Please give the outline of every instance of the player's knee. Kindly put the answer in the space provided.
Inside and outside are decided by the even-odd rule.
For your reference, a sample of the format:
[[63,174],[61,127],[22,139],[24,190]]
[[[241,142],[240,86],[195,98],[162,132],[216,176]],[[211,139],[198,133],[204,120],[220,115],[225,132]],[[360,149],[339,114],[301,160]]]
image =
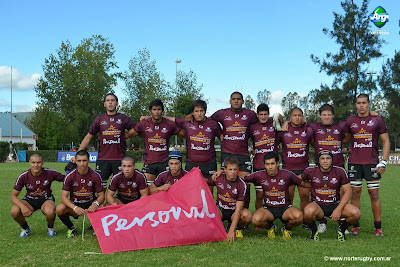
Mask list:
[[262,218],[260,217],[261,216],[253,215],[251,219],[252,224],[256,226],[259,226],[262,222]]
[[20,214],[21,216],[21,210],[18,206],[14,205],[11,210],[11,215],[13,218],[17,218]]
[[53,217],[56,211],[56,208],[52,206],[48,207],[47,207],[43,209],[43,213],[47,216],[52,216],[53,214]]
[[65,205],[61,203],[62,204],[59,204],[56,208],[56,213],[59,217],[60,216],[64,214],[65,214],[66,208],[66,206]]

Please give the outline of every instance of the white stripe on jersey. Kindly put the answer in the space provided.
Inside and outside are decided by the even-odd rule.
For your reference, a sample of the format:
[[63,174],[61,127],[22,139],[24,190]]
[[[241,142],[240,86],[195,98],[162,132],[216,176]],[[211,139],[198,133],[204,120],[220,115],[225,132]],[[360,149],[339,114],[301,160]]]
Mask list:
[[239,181],[241,181],[244,185],[244,192],[243,196],[245,197],[247,189],[247,185],[242,178],[238,176],[237,179],[238,177]]
[[22,176],[27,174],[29,170],[26,171],[20,174],[16,181],[15,185],[17,185],[17,184],[19,180]]

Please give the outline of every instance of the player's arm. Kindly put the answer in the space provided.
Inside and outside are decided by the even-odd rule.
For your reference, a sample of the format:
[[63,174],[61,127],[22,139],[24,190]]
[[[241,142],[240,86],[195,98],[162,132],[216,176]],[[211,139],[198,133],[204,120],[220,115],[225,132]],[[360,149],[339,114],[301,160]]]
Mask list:
[[157,193],[161,191],[166,191],[172,186],[169,184],[165,184],[158,187],[154,185],[154,183],[150,185],[149,189],[150,195]]
[[235,235],[235,231],[239,221],[242,210],[244,206],[244,201],[238,201],[236,202],[235,211],[232,216],[232,222],[229,230],[227,234],[227,238],[226,240],[230,242],[234,242]]
[[84,138],[81,143],[79,148],[78,151],[83,150],[85,150],[90,143],[91,141],[94,137],[95,136],[89,133],[84,137]]
[[215,182],[218,177],[223,173],[224,173],[224,169],[221,169],[217,171],[212,175],[211,179]]
[[382,157],[382,161],[378,164],[377,164],[376,168],[378,168],[378,174],[383,174],[385,171],[386,165],[389,157],[390,147],[390,142],[389,138],[388,133],[379,134],[382,141],[383,146]]
[[343,209],[348,203],[350,200],[352,193],[352,191],[350,183],[348,183],[341,186],[341,188],[343,193],[339,204],[337,208],[332,212],[331,216],[330,216],[332,221],[337,221],[341,218],[341,214]]
[[351,138],[351,134],[349,133],[345,133],[345,135],[342,141],[343,145],[344,143],[348,143],[349,142]]
[[19,207],[23,216],[26,217],[30,217],[32,214],[32,212],[22,203],[18,197],[20,191],[13,189],[13,190],[10,197],[10,201],[15,205]]
[[116,192],[117,191],[113,191],[109,189],[108,188],[106,196],[106,200],[109,205],[117,205],[116,201],[114,200],[114,196]]
[[126,139],[136,136],[140,135],[138,134],[140,133],[136,132],[133,128],[131,129],[130,130],[126,132]]
[[184,138],[185,138],[185,131],[181,129],[178,133],[177,136]]
[[88,208],[88,212],[94,212],[99,208],[102,203],[103,205],[103,203],[105,199],[105,192],[103,191],[97,193],[97,199],[91,203],[93,204]]
[[70,192],[65,190],[62,190],[61,198],[61,202],[67,207],[74,211],[74,212],[80,216],[84,215],[86,214],[85,210],[77,206],[71,202],[69,198]]
[[149,188],[147,187],[141,190],[139,190],[139,191],[141,195],[140,199],[141,198],[143,198],[149,196]]

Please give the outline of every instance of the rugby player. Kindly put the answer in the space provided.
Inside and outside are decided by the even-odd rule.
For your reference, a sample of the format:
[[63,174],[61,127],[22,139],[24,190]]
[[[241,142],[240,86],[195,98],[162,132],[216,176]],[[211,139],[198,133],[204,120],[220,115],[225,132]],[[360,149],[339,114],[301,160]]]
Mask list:
[[[310,239],[314,241],[319,241],[319,235],[315,220],[321,220],[324,216],[332,218],[330,220],[339,222],[339,226],[337,230],[337,239],[342,242],[346,241],[345,230],[354,223],[359,220],[361,213],[357,207],[348,203],[351,197],[351,188],[346,171],[341,167],[333,166],[334,155],[330,150],[322,150],[317,155],[317,159],[318,165],[314,167],[310,167],[305,170],[302,175],[303,182],[302,186],[311,187],[311,202],[304,209],[304,219],[308,224],[311,231],[311,235]],[[339,220],[344,217],[346,220]],[[342,188],[342,198],[340,194]]]
[[[122,171],[114,176],[113,177],[110,182],[106,196],[106,200],[108,205],[115,205],[126,204],[149,195],[146,178],[144,174],[135,169],[135,162],[133,158],[129,157],[124,157],[121,162],[121,167]],[[117,193],[116,197],[113,196]]]
[[246,183],[238,176],[239,166],[239,161],[233,157],[227,157],[224,161],[224,173],[214,178],[210,178],[208,181],[208,186],[217,186],[217,201],[216,203],[219,210],[219,214],[222,221],[228,220],[228,226],[227,241],[232,242],[237,238],[243,238],[243,228],[247,226],[251,221],[252,216],[250,211],[244,207],[244,200],[246,192]]
[[[52,181],[64,181],[64,175],[54,170],[43,168],[44,161],[41,155],[37,153],[35,153],[30,156],[29,163],[31,168],[20,175],[15,183],[14,188],[11,194],[10,199],[14,205],[11,210],[11,214],[14,220],[20,225],[22,229],[19,235],[20,238],[25,238],[31,233],[31,229],[26,220],[26,218],[31,216],[35,211],[40,209],[46,218],[47,224],[47,235],[50,237],[56,237],[56,230],[54,229],[55,213],[56,208],[55,201],[51,188]],[[17,198],[24,186],[26,189],[26,195],[21,200]]]
[[100,174],[104,190],[106,188],[108,179],[111,174],[117,174],[120,170],[121,159],[125,156],[126,147],[125,132],[127,129],[132,134],[135,124],[132,119],[125,115],[117,112],[118,100],[117,96],[112,93],[108,93],[104,98],[104,106],[107,112],[96,117],[91,126],[88,133],[82,141],[78,150],[85,150],[96,134],[99,134],[98,140],[99,148],[98,157],[96,161],[96,171]]
[[150,194],[154,194],[162,191],[166,191],[175,183],[186,174],[188,173],[187,171],[182,169],[182,154],[177,151],[173,151],[168,155],[169,159],[168,164],[169,170],[163,172],[158,175],[154,182],[149,187]]
[[299,225],[303,222],[303,213],[297,208],[292,206],[292,201],[290,197],[289,190],[292,185],[301,185],[301,179],[292,172],[287,170],[279,169],[279,156],[273,152],[269,152],[264,155],[264,162],[265,170],[255,172],[245,177],[245,181],[248,182],[255,183],[262,186],[264,194],[264,206],[255,211],[252,218],[252,222],[254,226],[268,229],[268,238],[272,239],[275,238],[276,227],[273,222],[277,219],[280,219],[284,224],[281,230],[284,240],[290,240],[292,234],[291,229]]
[[[368,94],[360,94],[356,100],[356,104],[357,114],[347,118],[346,123],[347,130],[346,141],[351,138],[350,147],[350,152],[348,166],[348,170],[352,191],[351,203],[360,208],[361,205],[360,200],[363,179],[366,180],[369,196],[371,200],[371,205],[374,218],[374,235],[381,238],[383,234],[381,223],[381,204],[379,194],[379,188],[381,176],[385,171],[390,149],[390,143],[386,125],[382,117],[378,116],[371,116],[370,111],[370,102]],[[360,231],[360,223],[356,222],[351,230],[352,235],[358,235]],[[378,144],[380,138],[383,145],[382,160],[379,162],[379,157]]]
[[157,176],[162,172],[166,170],[168,166],[169,140],[172,135],[177,135],[184,137],[185,133],[174,123],[162,117],[164,110],[164,105],[161,100],[155,99],[149,105],[149,110],[151,114],[151,118],[149,118],[142,120],[136,125],[133,133],[129,133],[129,137],[140,135],[144,139],[145,147],[143,171],[146,177],[148,185],[151,185]]
[[77,168],[71,171],[65,178],[62,190],[61,203],[57,206],[56,211],[59,218],[67,227],[67,238],[71,238],[75,236],[77,232],[69,216],[73,216],[76,220],[79,216],[83,216],[88,212],[95,212],[100,205],[104,202],[105,196],[102,185],[102,181],[100,175],[92,169],[88,167],[89,163],[89,153],[84,150],[79,150],[75,156],[75,161],[77,165]]

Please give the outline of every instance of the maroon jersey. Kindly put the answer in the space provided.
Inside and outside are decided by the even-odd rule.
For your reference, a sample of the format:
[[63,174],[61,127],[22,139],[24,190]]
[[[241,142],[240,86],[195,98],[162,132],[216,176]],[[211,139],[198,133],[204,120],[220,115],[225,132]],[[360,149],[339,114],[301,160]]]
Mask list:
[[324,125],[321,123],[308,123],[308,125],[313,131],[315,146],[315,161],[318,165],[317,159],[318,161],[318,154],[320,151],[327,150],[331,151],[333,155],[333,165],[338,166],[343,166],[345,162],[342,151],[342,141],[344,137],[345,131],[346,133],[345,126],[345,122],[341,122],[339,123],[334,123],[331,125]]
[[292,185],[298,185],[302,182],[295,174],[289,171],[282,169],[281,168],[275,176],[269,176],[266,170],[261,170],[245,176],[245,181],[258,184],[263,187],[264,195],[264,205],[271,207],[282,207],[287,206],[292,204],[289,193],[289,187]]
[[283,168],[291,171],[298,170],[303,170],[307,168],[309,163],[309,159],[308,155],[309,151],[309,144],[313,136],[313,132],[311,128],[304,125],[297,127],[293,127],[289,123],[288,131],[284,132],[279,132],[279,143],[282,143],[282,158]]
[[154,182],[154,185],[157,187],[167,184],[173,185],[175,183],[186,174],[188,173],[187,171],[182,169],[180,174],[177,176],[172,176],[172,175],[169,170],[163,172],[158,175]]
[[64,179],[64,175],[54,170],[49,169],[45,168],[42,168],[42,173],[38,176],[33,176],[30,169],[22,173],[18,178],[15,184],[14,189],[20,192],[25,185],[26,189],[26,193],[25,197],[32,199],[41,199],[50,197],[52,194],[51,185],[53,181],[61,181]]
[[216,160],[216,154],[214,146],[215,141],[215,137],[222,135],[222,130],[217,122],[209,118],[202,122],[192,121],[194,122],[188,122],[183,118],[177,118],[176,122],[178,126],[185,130],[185,137],[187,141],[187,152],[186,156],[188,161],[197,164],[206,164]]
[[113,115],[108,115],[107,112],[96,117],[91,126],[88,132],[92,135],[100,134],[98,139],[99,147],[98,160],[121,160],[125,155],[126,147],[125,134],[125,130],[129,130],[134,128],[135,124],[132,119],[125,115],[120,113]]
[[328,205],[340,201],[340,189],[342,185],[350,183],[349,182],[346,171],[340,167],[333,166],[330,172],[326,173],[321,172],[320,168],[317,166],[307,168],[302,175],[303,180],[311,183],[311,199],[316,202],[322,204]]
[[253,142],[255,154],[254,158],[253,163],[254,168],[260,170],[265,168],[264,163],[264,155],[269,152],[273,152],[277,153],[278,149],[277,150],[276,140],[277,134],[275,129],[273,126],[273,121],[271,120],[264,124],[258,122],[250,126],[250,135]]
[[117,191],[117,195],[127,200],[132,201],[136,200],[140,198],[140,193],[139,191],[147,188],[147,181],[145,175],[137,170],[135,170],[132,178],[126,178],[122,171],[112,177],[111,182],[110,180],[109,190],[116,192]]
[[173,135],[179,134],[180,129],[175,123],[170,121],[163,118],[160,123],[153,123],[152,118],[148,118],[139,122],[135,127],[135,131],[141,135],[144,140],[145,146],[144,160],[144,164],[149,164],[167,161],[169,152],[169,138]]
[[379,160],[378,159],[379,154],[378,149],[378,145],[379,135],[387,132],[387,128],[385,123],[382,117],[378,116],[373,116],[369,115],[366,117],[359,117],[358,115],[354,115],[346,119],[346,126],[347,130],[352,136],[350,145],[350,149],[349,164],[359,164],[363,165],[370,164],[378,164]]
[[235,210],[237,201],[244,201],[246,191],[247,187],[245,182],[239,177],[234,181],[227,180],[225,173],[224,173],[219,176],[215,182],[210,178],[207,182],[209,186],[217,186],[217,206],[222,209]]
[[102,182],[100,175],[92,169],[90,167],[88,173],[84,175],[80,175],[77,169],[72,170],[66,177],[62,189],[70,192],[70,200],[74,203],[83,203],[92,202],[95,197],[95,193],[99,193],[103,191]]
[[211,118],[222,124],[223,128],[222,152],[225,153],[235,154],[245,156],[249,155],[248,149],[249,127],[252,124],[257,122],[257,117],[255,112],[244,108],[239,111],[235,111],[230,108],[222,109],[214,113]]

